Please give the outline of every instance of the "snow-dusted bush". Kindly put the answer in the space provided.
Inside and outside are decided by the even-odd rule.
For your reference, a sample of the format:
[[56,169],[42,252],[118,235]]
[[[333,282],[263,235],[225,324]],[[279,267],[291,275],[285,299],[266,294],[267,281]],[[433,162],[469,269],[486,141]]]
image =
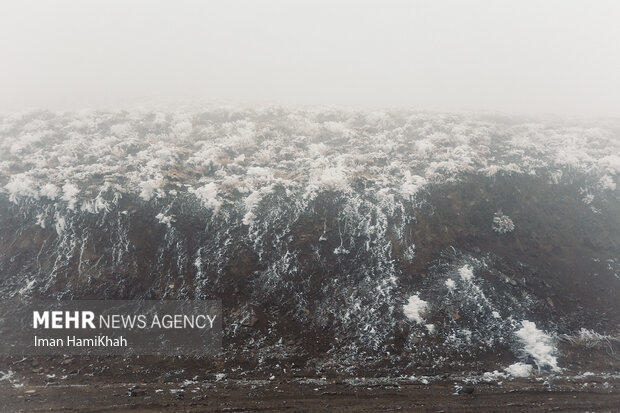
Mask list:
[[494,214],[492,227],[495,232],[501,234],[512,232],[515,228],[514,223],[511,218],[503,214],[500,210]]
[[523,345],[523,352],[526,356],[531,357],[539,368],[549,367],[553,370],[558,370],[557,359],[555,355],[556,351],[553,338],[548,334],[538,329],[535,323],[524,319],[521,323],[522,327],[514,333],[520,340]]
[[426,311],[428,307],[428,303],[420,298],[417,293],[409,297],[407,304],[405,304],[403,308],[405,315],[409,320],[414,321],[419,324],[423,323],[422,314]]

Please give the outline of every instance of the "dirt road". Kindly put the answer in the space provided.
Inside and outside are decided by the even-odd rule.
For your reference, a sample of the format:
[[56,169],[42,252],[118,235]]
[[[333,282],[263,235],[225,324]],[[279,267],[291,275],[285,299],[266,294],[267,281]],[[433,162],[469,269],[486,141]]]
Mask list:
[[7,381],[0,383],[1,410],[5,412],[34,411],[84,411],[88,412],[123,411],[313,411],[355,411],[367,412],[386,411],[419,411],[424,412],[455,411],[466,412],[569,411],[582,412],[586,411],[611,412],[620,409],[619,381],[587,377],[580,380],[567,380],[551,383],[545,380],[520,381],[505,381],[501,383],[479,383],[472,385],[473,394],[457,394],[458,383],[450,381],[433,382],[427,385],[418,383],[374,383],[353,385],[342,382],[315,380],[272,380],[200,382],[186,381],[182,383],[124,383],[79,385],[51,384],[44,386],[15,385]]

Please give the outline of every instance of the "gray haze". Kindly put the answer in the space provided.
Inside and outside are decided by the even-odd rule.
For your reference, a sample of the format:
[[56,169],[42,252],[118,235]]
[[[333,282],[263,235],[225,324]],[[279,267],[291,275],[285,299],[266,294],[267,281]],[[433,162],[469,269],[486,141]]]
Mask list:
[[90,107],[197,99],[218,102],[348,105],[443,110],[482,110],[537,114],[546,113],[585,116],[618,116],[620,112],[620,2],[614,1],[365,1],[109,1],[31,1],[13,0],[0,3],[0,109]]

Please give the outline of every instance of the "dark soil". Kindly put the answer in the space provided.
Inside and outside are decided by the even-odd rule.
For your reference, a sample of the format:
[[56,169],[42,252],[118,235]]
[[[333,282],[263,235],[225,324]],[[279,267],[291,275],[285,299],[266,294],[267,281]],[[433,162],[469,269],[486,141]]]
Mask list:
[[428,385],[416,384],[400,384],[357,386],[327,380],[322,384],[305,384],[288,381],[273,380],[265,384],[228,382],[190,384],[181,388],[178,384],[162,383],[100,383],[86,386],[57,384],[43,385],[27,385],[17,389],[4,382],[0,387],[0,401],[4,412],[31,411],[76,411],[93,412],[116,411],[185,411],[189,412],[224,411],[355,411],[369,412],[402,410],[407,411],[513,412],[521,411],[608,412],[617,411],[620,405],[619,380],[603,382],[599,379],[587,378],[582,380],[568,381],[558,381],[551,384],[533,381],[473,385],[473,394],[455,394],[455,383],[448,380]]

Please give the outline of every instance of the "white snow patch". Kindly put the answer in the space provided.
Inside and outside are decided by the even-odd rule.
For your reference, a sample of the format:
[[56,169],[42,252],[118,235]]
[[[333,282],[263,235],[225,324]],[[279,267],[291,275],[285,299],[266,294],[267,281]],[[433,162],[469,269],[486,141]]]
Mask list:
[[259,203],[263,196],[272,192],[273,190],[273,185],[269,185],[261,188],[253,192],[247,196],[244,202],[246,211],[246,214],[244,215],[243,222],[244,225],[252,225],[256,217],[253,211],[255,207]]
[[599,163],[606,168],[607,171],[612,174],[616,174],[620,173],[620,155],[609,155],[600,159]]
[[505,369],[508,374],[514,377],[527,377],[531,375],[533,368],[531,365],[520,362],[516,362]]
[[52,200],[54,200],[58,197],[59,193],[59,190],[57,186],[51,183],[46,183],[48,184],[43,185],[40,190],[40,195],[48,198]]
[[74,209],[77,202],[76,195],[80,192],[76,185],[70,183],[66,183],[62,188],[63,192],[61,199],[68,203],[68,208],[72,210]]
[[470,265],[465,265],[459,269],[459,273],[462,280],[465,281],[470,281],[472,280],[474,275],[472,269]]
[[83,211],[95,214],[101,211],[109,211],[109,207],[108,202],[103,199],[99,194],[94,200],[84,201],[80,209]]
[[270,170],[269,168],[259,167],[249,167],[247,171],[247,175],[255,176],[260,177],[269,177],[272,175]]
[[152,199],[153,197],[157,197],[161,196],[160,191],[161,181],[158,179],[153,179],[149,180],[143,181],[139,183],[140,193],[139,195],[143,200],[148,201]]
[[447,279],[445,282],[445,286],[447,287],[449,291],[453,291],[454,290],[456,286],[455,281],[451,279]]
[[319,178],[319,182],[320,186],[326,189],[337,190],[345,190],[348,186],[348,182],[346,172],[343,168],[326,168],[322,173]]
[[56,231],[59,236],[65,231],[66,227],[66,221],[65,217],[60,216],[57,212],[55,215],[55,227]]
[[535,323],[524,319],[521,323],[523,327],[515,332],[516,335],[524,345],[524,352],[533,357],[539,369],[542,367],[549,367],[554,370],[559,370],[557,363],[557,359],[554,355],[556,352],[552,337],[536,327]]
[[315,144],[311,144],[308,146],[309,152],[312,156],[318,156],[323,155],[327,153],[329,149],[328,146],[321,142],[322,143]]
[[427,182],[426,179],[418,175],[412,175],[409,170],[404,173],[404,178],[400,188],[401,194],[407,198],[413,197]]
[[498,381],[498,380],[506,378],[506,374],[498,371],[499,370],[495,370],[492,372],[487,372],[483,373],[482,378],[483,381],[487,382]]
[[613,178],[609,175],[604,175],[599,181],[599,187],[603,190],[615,191],[617,185]]
[[422,325],[423,321],[422,314],[426,311],[428,307],[428,303],[420,298],[416,293],[409,298],[407,304],[403,306],[405,316],[410,320],[415,322]]
[[11,370],[6,371],[8,372],[0,371],[0,381],[9,381],[13,376],[14,374],[15,373]]
[[191,188],[191,186],[188,190],[189,192],[194,194],[201,202],[202,205],[206,208],[212,209],[213,211],[217,213],[221,207],[222,203],[218,195],[218,191],[217,186],[213,181],[197,189]]
[[38,198],[38,192],[33,188],[34,184],[31,178],[23,174],[12,175],[10,183],[6,184],[4,188],[9,192],[9,200],[16,204],[19,197],[29,197]]
[[41,213],[42,214],[37,214],[36,219],[36,224],[42,228],[46,228],[45,220],[45,216]]
[[166,225],[169,229],[171,226],[172,222],[174,222],[174,218],[170,216],[167,216],[162,213],[158,213],[155,218],[161,223]]

